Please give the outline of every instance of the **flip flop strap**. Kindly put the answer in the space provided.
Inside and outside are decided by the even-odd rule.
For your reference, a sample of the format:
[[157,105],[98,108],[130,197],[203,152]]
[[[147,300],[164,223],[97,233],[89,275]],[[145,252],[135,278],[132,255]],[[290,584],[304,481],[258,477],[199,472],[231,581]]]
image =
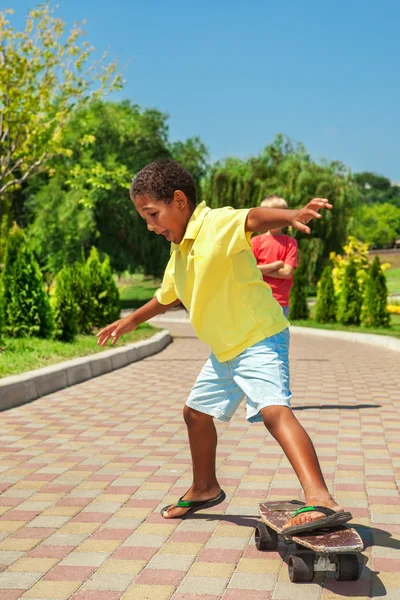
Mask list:
[[298,515],[306,512],[317,511],[322,513],[327,516],[331,516],[337,512],[329,508],[321,506],[304,506],[297,510],[292,516],[292,518],[297,516]]
[[176,507],[187,508],[196,508],[201,505],[209,502],[209,500],[205,501],[192,501],[182,500],[182,498],[181,497],[175,505]]

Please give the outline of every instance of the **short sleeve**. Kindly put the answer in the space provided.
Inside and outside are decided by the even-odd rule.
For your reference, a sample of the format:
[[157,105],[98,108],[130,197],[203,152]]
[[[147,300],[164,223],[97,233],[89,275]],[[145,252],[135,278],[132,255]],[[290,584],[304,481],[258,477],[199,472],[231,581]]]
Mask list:
[[288,264],[295,268],[297,268],[298,264],[298,246],[296,238],[288,237],[288,242],[286,255],[284,260],[285,264]]
[[258,236],[253,236],[251,239],[251,244],[253,252],[254,255],[258,263],[259,257],[259,248],[260,250],[259,238],[260,236],[256,235]]
[[222,245],[226,246],[227,255],[233,255],[242,251],[251,248],[251,240],[252,232],[246,232],[245,226],[248,214],[251,209],[234,209],[230,207],[226,207],[219,210],[216,232],[216,240]]
[[175,252],[173,252],[170,257],[170,259],[165,270],[163,280],[161,286],[157,291],[155,295],[159,303],[163,305],[167,305],[172,303],[178,299],[176,293],[174,273],[175,259]]

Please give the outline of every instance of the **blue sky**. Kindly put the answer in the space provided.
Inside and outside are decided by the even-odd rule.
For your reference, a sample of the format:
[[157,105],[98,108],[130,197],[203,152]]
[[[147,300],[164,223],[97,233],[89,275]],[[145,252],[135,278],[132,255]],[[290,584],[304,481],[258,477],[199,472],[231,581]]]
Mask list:
[[[154,107],[170,115],[170,137],[174,140],[199,135],[208,147],[213,161],[232,154],[242,158],[258,153],[279,131],[303,143],[315,159],[341,160],[355,171],[370,170],[400,182],[400,82],[399,73],[400,51],[400,2],[396,0],[338,0],[327,2],[312,0],[185,0],[58,0],[58,14],[69,23],[86,18],[88,39],[100,50],[109,49],[111,56],[117,55],[121,65],[128,63],[124,75],[127,83],[117,98],[126,98],[145,107]],[[14,25],[22,27],[26,11],[37,3],[31,0],[0,0],[0,6],[15,8]]]

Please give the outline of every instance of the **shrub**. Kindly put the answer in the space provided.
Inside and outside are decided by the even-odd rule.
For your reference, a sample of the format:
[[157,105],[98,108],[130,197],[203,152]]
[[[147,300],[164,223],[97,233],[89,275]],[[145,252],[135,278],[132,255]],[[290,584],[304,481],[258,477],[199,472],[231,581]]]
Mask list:
[[317,297],[316,310],[316,321],[322,323],[332,323],[336,321],[336,299],[332,275],[332,267],[326,266],[323,271],[319,284]]
[[3,277],[4,297],[3,295],[5,332],[9,335],[16,337],[35,337],[47,338],[51,336],[53,320],[49,301],[45,290],[41,272],[22,230],[15,225],[8,238],[6,250]]
[[113,282],[112,274],[108,258],[102,263],[99,256],[97,249],[93,247],[86,264],[91,305],[90,316],[90,321],[93,327],[102,327],[107,324],[110,320],[113,321],[119,318],[120,307],[119,294],[114,281]]
[[73,275],[71,267],[64,267],[57,275],[55,283],[55,291],[53,301],[53,305],[55,326],[54,335],[55,339],[66,342],[70,342],[74,341],[77,331],[77,313],[76,304],[73,291]]
[[91,320],[92,316],[92,306],[89,281],[88,270],[84,262],[75,262],[71,268],[71,285],[72,293],[76,309],[76,314],[77,332],[86,335],[90,334],[92,330],[92,324]]
[[360,318],[362,298],[362,292],[361,292],[357,277],[357,269],[355,263],[351,258],[345,269],[343,281],[338,304],[338,310],[337,317],[338,321],[346,325],[360,325]]
[[362,324],[367,327],[390,327],[390,316],[387,307],[387,289],[386,278],[381,267],[379,257],[375,256],[374,260],[370,268],[368,278],[366,284],[366,289],[362,311]]
[[120,318],[120,301],[119,292],[112,274],[109,257],[107,256],[102,264],[102,275],[105,294],[101,300],[103,324],[107,324]]
[[293,286],[291,291],[289,317],[290,320],[300,320],[309,318],[309,310],[307,302],[307,283],[304,268],[301,264],[295,272]]

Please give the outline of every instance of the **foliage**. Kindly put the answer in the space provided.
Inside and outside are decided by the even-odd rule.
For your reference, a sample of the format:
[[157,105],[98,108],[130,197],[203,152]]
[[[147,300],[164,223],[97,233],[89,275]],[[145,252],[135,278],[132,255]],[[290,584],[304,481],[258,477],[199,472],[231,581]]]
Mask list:
[[89,291],[91,304],[90,313],[90,322],[93,327],[102,327],[106,323],[113,321],[119,318],[119,294],[112,277],[110,266],[107,258],[102,264],[97,248],[93,247],[86,264]]
[[80,260],[83,250],[87,252],[95,235],[95,224],[92,211],[80,201],[80,194],[79,190],[65,191],[58,177],[55,177],[35,195],[31,202],[31,208],[35,213],[36,218],[29,229],[29,234],[32,246],[38,258],[42,270],[54,275],[62,269],[64,265],[70,265]]
[[108,255],[107,255],[102,264],[102,276],[105,293],[101,300],[103,324],[107,324],[120,318],[120,301],[118,289],[114,280]]
[[116,60],[106,65],[106,54],[97,62],[92,61],[93,49],[85,39],[84,24],[75,23],[70,32],[66,33],[66,25],[61,19],[54,16],[52,8],[47,3],[30,10],[26,22],[25,30],[17,31],[13,27],[8,16],[13,14],[12,9],[0,12],[0,194],[2,201],[0,208],[0,224],[4,225],[1,208],[9,226],[13,218],[8,192],[18,188],[36,172],[43,168],[52,157],[69,154],[70,150],[65,144],[63,133],[72,116],[81,106],[101,97],[104,93],[121,87],[121,77],[117,72]]
[[77,330],[79,334],[90,334],[92,330],[91,319],[91,303],[89,279],[88,274],[88,269],[83,261],[74,263],[70,269],[71,275],[71,288],[76,310],[76,314]]
[[291,292],[290,299],[289,320],[302,319],[307,319],[309,316],[309,310],[307,302],[307,285],[304,265],[302,262],[295,272],[293,286]]
[[353,258],[350,258],[345,268],[344,277],[339,297],[338,306],[337,320],[345,325],[360,325],[360,318],[362,298],[362,292],[358,281],[357,268],[356,264]]
[[[201,141],[197,138],[171,144],[168,140],[167,116],[157,110],[143,109],[126,101],[117,103],[97,101],[78,111],[63,133],[70,155],[58,156],[50,162],[50,177],[38,176],[32,180],[26,193],[25,212],[19,210],[31,224],[32,239],[41,264],[54,274],[65,264],[72,264],[83,246],[86,255],[93,244],[102,253],[109,255],[113,271],[121,273],[127,270],[132,272],[142,267],[148,274],[161,275],[169,256],[169,245],[163,240],[148,231],[142,219],[136,214],[129,196],[128,190],[132,177],[150,161],[171,156],[181,161],[193,174],[197,185],[206,168],[207,152]],[[66,228],[66,244],[59,244]]]
[[[343,251],[343,255],[332,252],[330,258],[333,264],[333,268],[332,273],[335,291],[337,298],[339,297],[342,289],[345,276],[345,270],[350,261],[354,262],[356,268],[358,284],[362,294],[364,294],[366,281],[368,277],[369,267],[368,252],[369,244],[360,241],[353,236],[349,236],[347,242],[344,246]],[[391,266],[388,262],[381,265],[382,270],[385,271]]]
[[336,320],[336,299],[332,276],[332,267],[328,265],[324,269],[318,287],[318,291],[315,316],[318,323],[334,323]]
[[366,284],[366,290],[362,310],[362,324],[367,327],[389,327],[390,323],[390,316],[387,307],[387,291],[386,278],[381,268],[379,256],[376,256],[369,270],[368,278]]
[[379,248],[391,247],[400,235],[400,201],[398,206],[387,203],[367,205],[363,205],[359,211],[359,216],[352,226],[352,233],[361,240]]
[[398,185],[394,184],[386,177],[369,172],[362,172],[354,174],[354,180],[359,189],[363,205],[367,205],[388,203],[400,208],[400,188]]
[[73,342],[77,333],[77,317],[76,302],[73,293],[73,288],[72,283],[73,279],[73,275],[70,267],[64,267],[58,274],[55,281],[55,291],[53,299],[53,309],[55,326],[53,335],[56,340],[67,342]]
[[9,236],[6,249],[5,262],[3,274],[5,321],[6,333],[11,336],[20,337],[39,337],[46,338],[50,337],[52,328],[52,316],[49,302],[45,291],[41,272],[22,230],[15,225]]
[[307,282],[309,286],[315,286],[324,265],[328,260],[330,252],[340,252],[345,241],[354,210],[359,200],[358,192],[353,185],[348,171],[339,161],[319,164],[314,162],[301,144],[296,144],[279,134],[273,142],[257,156],[244,161],[232,158],[217,163],[212,167],[203,187],[203,195],[213,207],[228,205],[238,208],[243,208],[257,206],[265,195],[274,194],[284,197],[292,208],[303,206],[314,197],[325,197],[331,200],[334,207],[333,211],[325,211],[320,219],[312,222],[312,237],[293,231],[306,258],[307,268]]
[[332,276],[336,295],[339,296],[343,286],[345,278],[346,268],[351,260],[355,266],[357,275],[357,279],[360,289],[363,289],[368,275],[369,266],[368,255],[369,244],[361,242],[353,236],[349,236],[347,242],[343,248],[343,255],[333,252],[330,254],[330,258],[333,264]]

